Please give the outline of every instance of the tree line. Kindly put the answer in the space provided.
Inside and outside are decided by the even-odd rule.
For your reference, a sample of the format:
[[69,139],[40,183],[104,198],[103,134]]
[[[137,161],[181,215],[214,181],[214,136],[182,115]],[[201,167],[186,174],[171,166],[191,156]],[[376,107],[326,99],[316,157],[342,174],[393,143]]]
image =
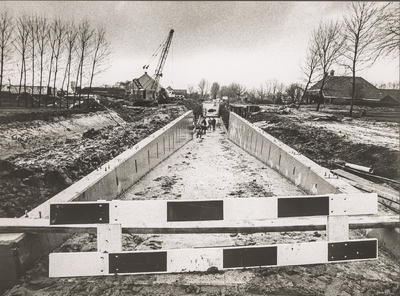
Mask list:
[[189,97],[203,101],[209,99],[213,100],[225,97],[229,98],[230,102],[248,102],[257,103],[261,102],[266,103],[280,104],[284,101],[291,103],[297,101],[301,92],[301,86],[296,83],[291,84],[287,86],[276,79],[270,79],[258,88],[253,88],[249,89],[243,84],[233,82],[228,85],[221,85],[217,82],[212,83],[212,86],[207,80],[203,79],[199,82],[197,90],[192,84],[188,88],[188,93]]
[[[286,86],[275,79],[268,80],[258,88],[248,89],[243,85],[235,82],[227,86],[221,86],[216,82],[211,85],[204,78],[200,82],[197,89],[193,86],[188,86],[189,96],[203,100],[210,98],[228,96],[232,101],[244,100],[256,102],[258,100],[266,100],[272,103],[280,103],[284,101],[288,103],[295,103],[299,109],[306,96],[308,90],[315,82],[320,81],[320,86],[318,91],[317,112],[323,99],[323,91],[326,86],[329,73],[334,73],[334,68],[344,68],[344,75],[349,75],[352,88],[350,113],[352,117],[353,104],[357,94],[356,76],[358,72],[372,66],[380,57],[388,57],[397,58],[399,54],[400,40],[400,4],[392,2],[385,3],[369,2],[352,2],[347,5],[346,13],[341,20],[320,23],[317,28],[312,31],[309,38],[306,54],[300,66],[302,78],[305,84],[295,83]],[[385,89],[389,86],[398,87],[398,83],[390,83],[381,87]]]
[[[311,84],[317,80],[320,81],[319,94],[319,99],[317,105],[317,112],[323,99],[323,91],[327,82],[328,73],[334,66],[344,68],[346,74],[351,74],[351,78],[350,82],[352,86],[350,112],[350,116],[352,116],[353,106],[356,95],[357,88],[356,83],[356,73],[371,66],[380,58],[383,57],[398,57],[400,42],[400,4],[392,2],[384,4],[373,2],[350,2],[347,7],[347,13],[341,20],[322,23],[314,30],[310,36],[305,58],[301,69],[306,82],[304,92],[305,94]],[[299,108],[304,96],[303,95],[299,103]]]
[[[56,89],[60,89],[62,94],[68,96],[72,93],[75,97],[77,91],[84,86],[92,87],[95,76],[105,70],[108,64],[111,51],[111,46],[107,39],[105,27],[101,26],[94,27],[87,18],[77,23],[73,21],[65,21],[59,18],[49,18],[45,16],[33,15],[24,15],[14,18],[7,9],[0,14],[0,90],[4,90],[6,85],[11,85],[10,77],[17,76],[19,81],[18,88],[18,94],[34,93],[34,87],[38,87],[39,108],[42,95],[57,96]],[[51,89],[51,93],[46,92],[42,89]]]

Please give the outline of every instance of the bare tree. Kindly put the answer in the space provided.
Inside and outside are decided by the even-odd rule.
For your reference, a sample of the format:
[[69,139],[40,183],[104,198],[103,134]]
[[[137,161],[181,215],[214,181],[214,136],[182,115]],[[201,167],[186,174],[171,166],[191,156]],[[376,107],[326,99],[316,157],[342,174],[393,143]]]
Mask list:
[[267,90],[263,87],[265,86],[261,85],[260,86],[257,90],[256,88],[256,93],[258,97],[262,100],[264,100],[267,96]]
[[[49,74],[48,79],[47,88],[50,89],[51,79],[53,71],[53,64],[54,67],[53,90],[53,92],[50,92],[50,95],[56,96],[56,87],[58,67],[58,63],[60,54],[62,47],[62,42],[65,32],[64,25],[59,18],[53,20],[50,27],[48,32],[50,48],[51,53],[49,61]],[[55,107],[55,100],[53,100],[53,107]],[[46,105],[47,107],[47,102]]]
[[[58,23],[59,19],[54,19],[51,23],[48,29],[48,35],[50,50],[50,57],[48,61],[48,64],[49,68],[48,73],[47,90],[48,90],[46,98],[46,107],[48,107],[47,100],[48,102],[48,98],[53,93],[49,92],[51,82],[51,78],[53,69],[52,70],[56,46],[56,42],[57,42],[56,38],[59,24]],[[54,108],[54,103],[53,106]]]
[[389,2],[382,8],[378,14],[378,33],[377,37],[378,39],[377,50],[385,56],[392,56],[395,58],[399,56],[400,40],[400,4],[393,2]]
[[238,83],[233,83],[229,86],[235,94],[237,99],[239,99],[240,100],[242,96],[246,93],[247,90],[245,86]]
[[315,82],[315,77],[318,70],[319,62],[319,57],[318,52],[315,47],[315,44],[311,41],[308,46],[307,53],[307,55],[303,64],[301,67],[302,75],[305,79],[304,79],[306,83],[301,99],[299,100],[297,109],[299,109],[301,104],[303,101],[309,88],[311,84]]
[[[39,30],[38,23],[38,18],[39,17],[35,16],[34,17],[30,17],[28,21],[29,29],[30,46],[31,52],[31,57],[32,67],[31,71],[32,75],[32,88],[31,92],[32,98],[33,98],[35,82],[35,66],[36,50],[37,50],[35,46],[36,44],[36,38],[38,34],[38,28]],[[33,99],[32,100],[32,107],[33,105]]]
[[[27,73],[26,64],[28,47],[29,37],[29,18],[25,15],[18,17],[16,26],[17,30],[17,34],[16,39],[14,43],[15,47],[20,54],[21,59],[20,72],[19,94],[21,94],[22,83],[23,81],[23,86],[25,101],[25,107],[27,107],[26,84],[26,77]],[[18,100],[18,106],[19,104],[19,98]]]
[[252,89],[248,91],[248,101],[252,102],[256,102],[255,101],[257,97],[258,91],[256,88],[252,88]]
[[212,99],[214,99],[215,100],[217,96],[220,89],[220,87],[219,83],[215,82],[212,84],[211,91],[211,95]]
[[36,37],[37,47],[40,63],[39,85],[39,102],[38,104],[40,108],[41,102],[42,90],[43,84],[43,80],[44,60],[48,45],[49,40],[48,37],[49,32],[47,19],[43,17],[40,17],[36,19],[37,23],[37,35]]
[[232,90],[231,86],[221,86],[220,89],[220,93],[221,97],[228,97],[228,99],[233,98],[235,95],[234,91]]
[[276,78],[272,78],[274,79],[271,79],[266,82],[267,92],[267,96],[271,96],[272,98],[273,103],[275,103],[275,101],[276,97],[275,97],[277,90],[278,84],[279,84]]
[[0,16],[0,107],[2,103],[1,98],[1,91],[3,87],[3,81],[5,69],[5,65],[11,56],[12,44],[13,29],[13,25],[11,17],[6,9]]
[[282,99],[284,88],[285,90],[285,85],[282,83],[278,83],[276,86],[276,98],[275,102],[277,102],[282,103]]
[[350,116],[352,116],[353,106],[356,95],[356,73],[361,70],[370,66],[375,62],[379,55],[379,51],[376,51],[378,30],[380,20],[378,16],[379,10],[377,3],[371,2],[351,2],[348,6],[349,14],[345,17],[343,34],[345,39],[345,50],[343,53],[344,59],[346,60],[345,67],[351,71],[352,75],[352,92],[350,112]]
[[[60,19],[57,19],[56,22],[55,34],[54,39],[55,39],[54,54],[54,60],[55,64],[54,73],[54,78],[53,89],[54,93],[53,96],[56,96],[56,85],[57,79],[58,67],[60,55],[63,50],[63,42],[65,34],[65,26],[61,21]],[[53,102],[53,108],[55,104],[55,99]],[[61,97],[60,99],[60,106],[61,104]]]
[[320,104],[323,99],[323,91],[326,84],[328,76],[328,72],[334,63],[337,63],[339,58],[341,54],[341,50],[343,46],[343,38],[341,34],[341,25],[337,22],[331,22],[329,23],[321,23],[316,31],[313,32],[313,43],[312,48],[316,48],[315,49],[319,58],[318,60],[319,68],[322,77],[319,92],[319,97],[317,105],[316,111],[319,111]]
[[301,85],[297,83],[292,83],[286,88],[286,92],[291,100],[290,104],[291,103],[295,104],[296,102],[299,103],[303,93],[303,89]]
[[66,42],[67,59],[67,63],[63,81],[61,89],[63,90],[64,88],[65,80],[67,80],[66,87],[66,91],[67,105],[68,107],[68,101],[69,91],[71,80],[71,67],[73,60],[73,54],[76,48],[76,40],[78,32],[76,27],[74,23],[70,22],[66,24],[66,39],[65,44]]
[[103,71],[111,52],[110,49],[110,45],[106,38],[106,31],[104,27],[99,27],[96,32],[94,38],[94,44],[93,42],[94,47],[92,55],[92,66],[90,78],[88,97],[89,97],[89,93],[92,86],[94,76],[102,72]]
[[194,87],[193,85],[188,85],[188,92],[189,96],[195,92]]
[[[88,20],[86,19],[80,23],[78,27],[77,40],[77,52],[79,60],[78,67],[76,83],[76,88],[82,89],[83,74],[83,70],[85,66],[85,62],[87,62],[87,57],[90,52],[90,47],[93,37],[95,30],[91,28]],[[79,100],[79,107],[80,105],[80,99]],[[75,99],[75,94],[74,97]],[[80,98],[80,94],[79,97]]]
[[199,83],[198,85],[200,93],[200,99],[203,100],[205,99],[208,93],[209,89],[209,82],[204,79],[202,79]]

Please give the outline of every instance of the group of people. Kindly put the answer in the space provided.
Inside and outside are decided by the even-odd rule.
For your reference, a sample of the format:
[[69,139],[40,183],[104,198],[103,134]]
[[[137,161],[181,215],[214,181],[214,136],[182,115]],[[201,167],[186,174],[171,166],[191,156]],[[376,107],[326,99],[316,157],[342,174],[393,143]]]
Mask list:
[[214,118],[208,118],[208,120],[204,117],[200,117],[196,125],[195,126],[195,130],[196,138],[201,138],[204,133],[205,136],[207,129],[215,131],[216,123],[216,119]]

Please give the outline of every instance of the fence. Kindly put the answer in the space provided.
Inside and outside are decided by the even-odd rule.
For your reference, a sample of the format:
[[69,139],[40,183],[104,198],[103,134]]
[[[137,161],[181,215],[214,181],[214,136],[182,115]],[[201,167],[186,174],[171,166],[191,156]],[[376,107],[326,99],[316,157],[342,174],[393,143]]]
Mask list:
[[90,106],[95,102],[92,98],[87,98],[87,96],[82,96],[79,100],[79,96],[60,97],[55,97],[49,96],[44,94],[40,96],[39,95],[23,94],[18,94],[6,92],[1,92],[0,97],[0,108],[60,108],[82,108]]

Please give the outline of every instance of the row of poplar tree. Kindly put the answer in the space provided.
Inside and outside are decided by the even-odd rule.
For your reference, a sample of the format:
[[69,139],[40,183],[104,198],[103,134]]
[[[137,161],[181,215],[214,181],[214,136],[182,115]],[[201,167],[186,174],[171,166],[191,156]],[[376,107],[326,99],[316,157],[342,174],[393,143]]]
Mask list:
[[24,15],[14,18],[9,11],[5,11],[0,14],[0,90],[5,90],[5,84],[11,85],[11,80],[5,81],[6,73],[9,77],[18,75],[19,80],[18,93],[25,93],[29,90],[33,93],[33,86],[38,87],[39,98],[45,92],[41,89],[52,89],[51,96],[56,96],[56,87],[65,91],[67,96],[84,85],[92,87],[94,77],[108,66],[111,48],[106,36],[106,29],[102,26],[95,27],[86,19],[78,23],[71,21],[65,21],[58,18],[51,19],[44,16],[35,16]]

